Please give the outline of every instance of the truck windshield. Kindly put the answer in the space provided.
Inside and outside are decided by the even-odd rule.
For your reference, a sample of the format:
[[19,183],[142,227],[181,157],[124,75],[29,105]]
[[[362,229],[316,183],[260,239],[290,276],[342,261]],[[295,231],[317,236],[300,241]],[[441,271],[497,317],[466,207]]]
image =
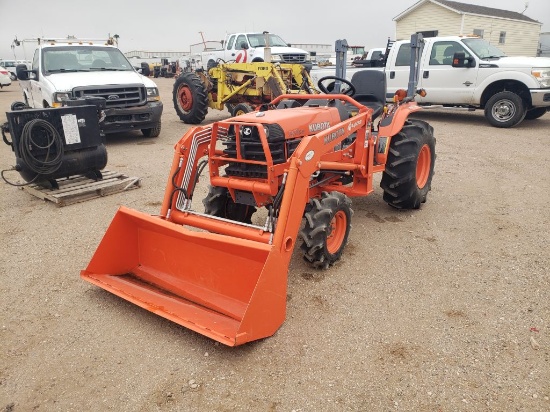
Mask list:
[[44,48],[42,54],[43,69],[45,74],[63,72],[96,71],[134,71],[133,67],[119,49],[113,47],[67,46]]
[[[266,47],[265,37],[266,35],[258,33],[259,34],[250,34],[247,36],[250,44],[250,47],[254,48],[259,47]],[[288,44],[278,36],[273,34],[268,34],[269,42],[269,47],[288,47]]]
[[506,54],[496,47],[490,44],[483,39],[479,38],[467,38],[462,41],[481,59],[498,59],[502,57],[506,57]]

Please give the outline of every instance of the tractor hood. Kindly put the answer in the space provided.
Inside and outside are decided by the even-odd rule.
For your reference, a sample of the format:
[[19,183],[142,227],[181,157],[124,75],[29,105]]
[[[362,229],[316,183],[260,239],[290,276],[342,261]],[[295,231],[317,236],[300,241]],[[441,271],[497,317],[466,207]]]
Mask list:
[[115,86],[142,84],[146,87],[156,87],[155,83],[151,80],[134,71],[95,71],[89,72],[68,72],[51,74],[43,77],[54,85],[54,90],[61,91],[70,91],[76,87],[99,85],[117,85]]
[[281,127],[284,132],[286,139],[292,139],[315,134],[331,127],[341,122],[340,114],[336,107],[302,107],[289,109],[271,110],[263,112],[251,112],[228,120],[233,121],[247,123],[260,123],[264,125],[269,125],[276,124]]

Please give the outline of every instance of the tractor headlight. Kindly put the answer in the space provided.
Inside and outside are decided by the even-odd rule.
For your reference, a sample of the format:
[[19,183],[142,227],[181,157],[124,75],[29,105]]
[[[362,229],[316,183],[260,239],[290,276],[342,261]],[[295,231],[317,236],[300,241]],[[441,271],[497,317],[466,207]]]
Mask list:
[[550,87],[550,68],[533,68],[531,72],[532,74],[537,80],[543,88]]
[[63,101],[68,100],[72,97],[72,93],[70,92],[55,92],[53,95],[53,107],[61,107]]
[[160,99],[158,88],[154,87],[153,87],[145,89],[147,90],[147,101],[151,101],[149,102],[155,101],[159,101]]

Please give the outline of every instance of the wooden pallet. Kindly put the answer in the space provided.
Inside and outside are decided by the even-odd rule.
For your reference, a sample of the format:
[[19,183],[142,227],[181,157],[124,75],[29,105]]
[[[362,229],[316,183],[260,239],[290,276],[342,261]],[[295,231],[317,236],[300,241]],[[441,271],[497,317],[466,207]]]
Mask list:
[[89,200],[95,198],[101,197],[141,187],[141,179],[136,177],[129,177],[121,173],[110,171],[102,171],[103,179],[96,181],[82,175],[79,175],[68,178],[58,179],[59,189],[54,189],[36,184],[27,185],[22,187],[23,190],[37,197],[54,203],[59,207]]

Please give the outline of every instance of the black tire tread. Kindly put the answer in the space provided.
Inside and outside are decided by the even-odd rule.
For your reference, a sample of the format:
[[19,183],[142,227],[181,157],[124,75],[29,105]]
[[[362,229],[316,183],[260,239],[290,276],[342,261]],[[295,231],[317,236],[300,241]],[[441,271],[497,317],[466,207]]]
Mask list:
[[[323,192],[321,199],[315,198],[311,199],[306,208],[304,216],[306,222],[299,234],[303,240],[301,247],[304,259],[312,264],[315,268],[325,269],[336,262],[340,257],[347,243],[349,233],[351,226],[351,218],[353,211],[351,208],[351,200],[345,195],[339,192]],[[348,218],[346,234],[338,251],[333,254],[329,253],[326,247],[326,242],[330,223],[338,210],[344,210]]]
[[209,186],[209,190],[207,195],[203,200],[204,209],[205,213],[213,216],[220,217],[237,221],[244,223],[251,224],[251,218],[257,209],[253,206],[241,204],[236,204],[232,199],[227,188],[215,186]]
[[[200,124],[205,118],[208,111],[208,98],[206,88],[198,76],[193,73],[183,73],[174,81],[173,94],[173,105],[178,116],[184,123],[191,124]],[[183,111],[178,102],[178,89],[184,84],[188,86],[191,91],[193,102],[191,109],[188,111]]]
[[146,137],[150,138],[154,138],[159,136],[161,131],[161,122],[159,121],[153,128],[143,129],[142,130],[143,135]]
[[[436,138],[433,135],[433,128],[426,122],[419,120],[408,120],[401,131],[391,139],[386,167],[380,185],[384,191],[383,198],[389,205],[398,209],[417,209],[426,201],[428,193],[431,189],[431,183],[434,172]],[[426,144],[431,148],[431,164],[429,177],[423,188],[419,190],[416,179],[416,166],[420,149]]]

